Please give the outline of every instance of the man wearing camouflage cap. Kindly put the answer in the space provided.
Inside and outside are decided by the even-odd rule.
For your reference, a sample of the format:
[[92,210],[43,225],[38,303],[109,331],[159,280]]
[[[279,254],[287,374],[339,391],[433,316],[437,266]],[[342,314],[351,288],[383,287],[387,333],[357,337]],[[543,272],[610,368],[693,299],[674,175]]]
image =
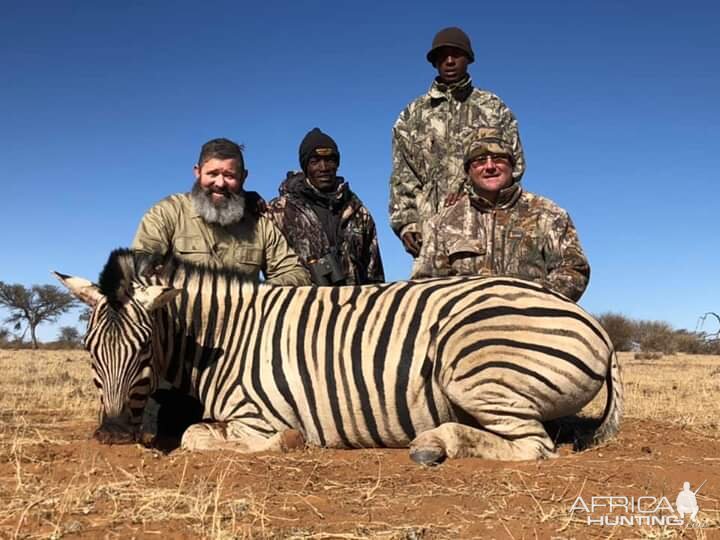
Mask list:
[[426,228],[427,238],[413,268],[413,278],[456,275],[511,276],[538,282],[575,301],[579,300],[587,285],[590,273],[590,267],[581,247],[575,228],[567,212],[548,199],[523,190],[519,179],[512,176],[515,165],[512,144],[500,129],[489,128],[478,129],[477,137],[468,147],[464,161],[467,180],[463,187],[466,194],[429,221]]
[[422,241],[422,228],[425,221],[440,211],[447,195],[458,192],[464,180],[463,161],[464,146],[472,133],[481,127],[496,126],[506,130],[515,165],[513,177],[520,180],[525,169],[525,162],[516,119],[511,111],[497,95],[474,87],[466,69],[475,57],[469,38],[461,29],[453,27],[441,30],[435,37],[426,58],[439,72],[428,93],[411,102],[401,113],[393,128],[393,169],[390,181],[390,223],[395,233],[399,236],[408,252],[414,257],[418,255]]
[[282,232],[303,263],[309,269],[314,285],[356,285],[384,282],[384,275],[374,220],[368,210],[343,178],[336,175],[340,161],[340,155],[336,142],[328,135],[315,128],[304,137],[299,149],[299,160],[303,173],[289,173],[279,188],[280,196],[271,201],[268,208],[268,215]]

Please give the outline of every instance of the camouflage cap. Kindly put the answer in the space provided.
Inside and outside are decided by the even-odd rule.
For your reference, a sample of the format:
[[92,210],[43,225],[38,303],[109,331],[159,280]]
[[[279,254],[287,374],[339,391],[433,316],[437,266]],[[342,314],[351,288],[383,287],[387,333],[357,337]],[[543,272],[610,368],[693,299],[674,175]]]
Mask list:
[[472,161],[483,155],[492,154],[504,155],[508,157],[513,164],[514,158],[511,145],[509,141],[505,139],[503,131],[497,128],[479,128],[466,148],[464,163],[464,169],[467,172]]

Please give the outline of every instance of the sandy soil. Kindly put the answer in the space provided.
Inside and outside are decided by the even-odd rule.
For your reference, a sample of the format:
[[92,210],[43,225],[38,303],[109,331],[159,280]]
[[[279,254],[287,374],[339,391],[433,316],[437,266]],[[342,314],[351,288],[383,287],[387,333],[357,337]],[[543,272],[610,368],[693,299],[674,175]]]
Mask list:
[[[559,458],[538,462],[507,463],[466,459],[449,461],[433,469],[419,467],[410,460],[406,450],[335,451],[315,449],[289,453],[246,456],[225,453],[191,454],[176,449],[168,454],[138,446],[103,446],[91,439],[95,402],[86,355],[81,352],[0,351],[0,366],[5,374],[0,386],[0,538],[384,538],[403,539],[458,538],[720,538],[720,433],[719,422],[720,358],[675,356],[649,362],[626,359],[627,419],[619,437],[607,445],[576,454],[562,445]],[[697,495],[699,527],[646,525],[611,527],[587,524],[587,513],[569,511],[579,495],[589,505],[593,496],[666,497],[672,504],[687,480],[693,490],[705,482]],[[599,519],[606,512],[601,509],[590,516]],[[600,410],[596,401],[589,412]]]

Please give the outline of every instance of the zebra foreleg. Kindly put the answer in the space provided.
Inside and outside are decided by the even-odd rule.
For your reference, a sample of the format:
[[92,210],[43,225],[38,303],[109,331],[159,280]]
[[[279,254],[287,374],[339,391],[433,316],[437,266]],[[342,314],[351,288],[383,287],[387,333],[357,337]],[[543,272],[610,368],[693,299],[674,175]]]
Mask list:
[[278,452],[286,452],[291,450],[304,448],[305,444],[302,434],[297,430],[290,429],[275,433],[269,437],[265,437],[252,430],[240,422],[236,421],[228,422],[200,423],[191,425],[182,435],[181,446],[184,450],[195,451],[226,450],[242,453],[249,453],[273,451]]
[[[554,446],[540,422],[533,426],[527,425],[523,428],[532,427],[538,433],[510,439],[492,432],[459,423],[450,422],[419,434],[410,444],[410,458],[417,462],[426,465],[437,465],[447,458],[476,457],[486,459],[510,461],[528,460],[555,457]],[[526,423],[535,423],[533,420]]]

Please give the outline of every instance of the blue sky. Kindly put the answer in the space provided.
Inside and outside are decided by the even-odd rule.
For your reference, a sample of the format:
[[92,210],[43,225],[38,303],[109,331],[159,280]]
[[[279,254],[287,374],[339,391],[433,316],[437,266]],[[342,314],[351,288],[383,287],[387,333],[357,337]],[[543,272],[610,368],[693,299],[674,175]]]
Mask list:
[[[141,215],[165,195],[189,189],[200,145],[210,138],[224,136],[245,144],[249,176],[247,187],[270,199],[288,170],[297,169],[297,148],[304,134],[315,125],[333,136],[341,148],[341,172],[375,216],[388,280],[408,277],[412,262],[388,227],[387,210],[391,128],[402,107],[428,89],[435,72],[424,58],[435,32],[444,26],[459,25],[471,36],[477,60],[469,68],[476,85],[499,94],[517,115],[528,164],[523,183],[527,189],[551,198],[571,213],[592,267],[592,279],[581,304],[592,312],[614,311],[694,329],[700,314],[720,308],[718,224],[720,144],[714,130],[720,128],[720,8],[716,2],[618,1],[511,2],[269,2],[4,2],[0,26],[0,175],[2,179],[0,281],[26,284],[53,283],[51,269],[95,279],[112,248],[129,245]],[[41,339],[54,339],[56,326],[40,329]],[[60,324],[74,324],[77,317],[68,314]]]

